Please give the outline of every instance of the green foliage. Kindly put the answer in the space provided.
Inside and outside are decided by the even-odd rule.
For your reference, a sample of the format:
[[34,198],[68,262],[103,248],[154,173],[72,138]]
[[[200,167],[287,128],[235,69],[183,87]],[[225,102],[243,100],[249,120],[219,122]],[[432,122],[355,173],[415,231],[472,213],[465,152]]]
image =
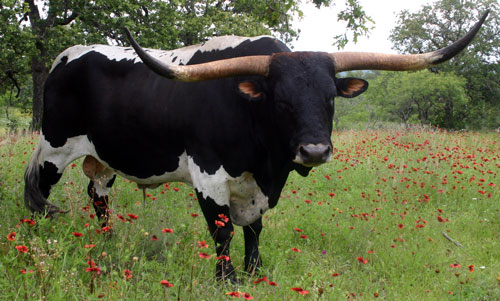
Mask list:
[[[249,293],[256,300],[301,300],[305,297],[290,289],[298,286],[308,291],[310,300],[366,299],[401,300],[499,300],[500,244],[498,162],[500,147],[497,133],[449,133],[438,131],[348,131],[335,133],[332,139],[335,148],[332,162],[315,168],[306,179],[292,173],[283,191],[280,203],[264,215],[260,249],[264,265],[260,275],[250,276],[242,273],[244,250],[242,227],[236,227],[231,249],[231,257],[242,283],[238,285],[220,284],[215,281],[215,248],[191,187],[174,182],[149,191],[145,202],[135,184],[118,177],[110,193],[113,234],[109,235],[100,229],[87,195],[88,180],[81,170],[81,160],[68,167],[59,183],[53,187],[50,200],[69,212],[52,219],[37,218],[34,225],[22,220],[32,218],[23,203],[23,174],[38,137],[0,137],[0,210],[3,214],[0,226],[0,287],[3,299],[68,300],[137,300],[225,300],[227,292],[238,291]],[[264,275],[278,286],[253,282]],[[93,260],[100,273],[88,270]],[[210,248],[200,248],[197,242],[205,240]],[[161,279],[168,280],[174,287],[161,286]],[[463,246],[458,246],[444,237],[443,232]],[[199,258],[199,252],[209,253],[210,259]],[[26,246],[27,253],[19,252],[15,246]],[[11,242],[7,236],[14,231],[16,236]],[[163,227],[173,229],[173,233],[162,232]],[[128,218],[127,213],[136,214],[138,219]],[[127,279],[125,270],[131,271],[131,278]],[[118,213],[125,217],[125,222],[118,218]],[[77,237],[72,232],[84,234]]]
[[347,22],[346,28],[347,26],[348,31],[343,34],[335,36],[335,41],[334,45],[341,49],[345,47],[349,40],[348,35],[350,33],[352,33],[352,39],[356,44],[358,37],[368,35],[369,31],[374,27],[369,24],[374,24],[373,20],[368,16],[366,14],[357,0],[346,0],[347,8],[343,11],[338,14],[338,20]]
[[425,71],[399,73],[389,72],[381,72],[379,76],[371,82],[371,86],[365,96],[371,100],[387,112],[389,120],[395,121],[399,118],[401,122],[408,124],[418,120],[421,125],[428,124],[432,124],[447,128],[462,128],[466,127],[461,118],[469,104],[468,97],[466,93],[466,82],[464,78],[445,72],[439,74],[424,70]]
[[452,72],[466,79],[467,93],[470,99],[470,103],[462,118],[469,127],[476,128],[500,128],[500,4],[495,0],[440,0],[431,5],[427,5],[417,12],[402,11],[399,15],[399,20],[390,37],[396,50],[405,53],[417,53],[431,51],[449,45],[463,35],[479,18],[487,9],[491,11],[483,27],[469,48],[450,61],[432,68],[434,70]]

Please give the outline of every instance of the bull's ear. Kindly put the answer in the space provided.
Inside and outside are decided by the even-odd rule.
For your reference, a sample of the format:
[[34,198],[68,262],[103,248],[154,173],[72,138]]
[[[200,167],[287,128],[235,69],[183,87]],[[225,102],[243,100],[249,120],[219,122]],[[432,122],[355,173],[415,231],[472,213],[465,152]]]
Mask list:
[[238,88],[240,95],[249,100],[256,101],[263,99],[264,95],[264,93],[261,87],[257,82],[253,81],[244,81],[239,83]]
[[354,78],[339,78],[336,83],[337,87],[337,95],[346,98],[350,98],[355,97],[361,94],[367,90],[368,86],[368,82],[362,79]]

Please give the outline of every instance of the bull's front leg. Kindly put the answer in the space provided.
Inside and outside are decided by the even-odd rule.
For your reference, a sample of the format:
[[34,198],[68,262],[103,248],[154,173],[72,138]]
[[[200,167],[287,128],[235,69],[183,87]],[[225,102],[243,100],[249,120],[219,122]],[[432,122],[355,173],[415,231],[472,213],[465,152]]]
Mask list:
[[260,218],[251,224],[243,227],[245,244],[245,270],[251,274],[255,274],[262,264],[258,248],[259,244],[259,236],[261,232],[262,228],[262,218]]
[[234,283],[237,281],[233,266],[231,262],[229,249],[231,240],[234,234],[234,228],[229,216],[229,207],[225,205],[220,207],[214,200],[209,197],[204,198],[201,193],[197,193],[199,203],[209,228],[210,233],[215,242],[217,255],[216,272],[216,279],[224,281],[229,280]]

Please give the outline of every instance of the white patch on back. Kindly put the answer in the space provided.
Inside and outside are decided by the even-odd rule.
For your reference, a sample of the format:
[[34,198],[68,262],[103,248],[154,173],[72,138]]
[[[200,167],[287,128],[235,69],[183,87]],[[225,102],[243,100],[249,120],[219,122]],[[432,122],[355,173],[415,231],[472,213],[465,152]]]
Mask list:
[[251,173],[245,171],[239,177],[231,177],[222,166],[213,175],[204,172],[185,151],[179,157],[178,168],[174,171],[145,178],[139,178],[114,169],[99,158],[93,145],[86,135],[69,138],[62,147],[53,148],[42,133],[36,152],[37,156],[32,163],[43,164],[47,161],[53,163],[58,169],[57,173],[63,173],[65,167],[78,158],[89,155],[94,157],[107,168],[103,174],[102,183],[95,183],[96,192],[100,196],[108,195],[109,189],[106,184],[115,172],[128,179],[142,185],[161,184],[166,182],[181,181],[191,185],[202,194],[204,198],[210,197],[218,206],[229,206],[231,219],[234,224],[242,226],[249,225],[259,218],[263,213],[269,209],[268,197],[263,194]]
[[[144,49],[153,56],[167,63],[176,65],[188,63],[197,51],[207,52],[236,47],[245,41],[255,41],[269,36],[248,37],[230,36],[221,36],[209,40],[201,44],[185,47],[170,51],[159,50],[155,49]],[[50,71],[51,73],[56,66],[60,64],[63,57],[67,57],[66,64],[81,57],[89,52],[94,51],[102,54],[106,56],[111,60],[119,61],[124,60],[132,61],[135,63],[143,63],[131,47],[125,47],[102,45],[89,45],[91,46],[76,45],[67,49],[57,56]]]

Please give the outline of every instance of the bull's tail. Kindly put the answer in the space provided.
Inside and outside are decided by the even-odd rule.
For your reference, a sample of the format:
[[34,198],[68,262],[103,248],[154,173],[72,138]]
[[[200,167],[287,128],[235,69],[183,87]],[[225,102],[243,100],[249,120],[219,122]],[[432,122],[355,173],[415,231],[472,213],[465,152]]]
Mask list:
[[58,207],[48,202],[41,189],[40,188],[40,173],[41,165],[39,161],[41,150],[40,143],[34,152],[31,157],[30,162],[25,172],[24,177],[25,182],[24,199],[26,207],[33,213],[39,213],[49,215],[49,216],[60,211]]

